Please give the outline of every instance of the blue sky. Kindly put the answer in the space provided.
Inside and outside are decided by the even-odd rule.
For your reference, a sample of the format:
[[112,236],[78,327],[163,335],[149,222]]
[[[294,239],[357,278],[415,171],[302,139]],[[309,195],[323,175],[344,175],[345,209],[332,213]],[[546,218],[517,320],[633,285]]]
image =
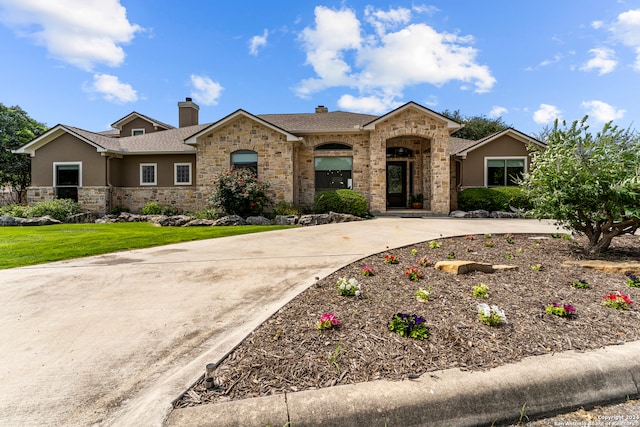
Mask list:
[[110,124],[134,111],[177,126],[177,103],[190,95],[200,107],[200,123],[216,121],[240,107],[254,114],[313,112],[317,104],[336,110],[381,114],[412,100],[436,111],[459,110],[464,115],[501,116],[505,122],[526,133],[537,133],[557,117],[571,122],[588,114],[593,129],[610,120],[624,127],[640,127],[640,0],[593,0],[381,1],[231,1],[65,0],[0,0],[0,103],[21,106],[33,118],[50,126],[63,123],[94,131],[107,130]]

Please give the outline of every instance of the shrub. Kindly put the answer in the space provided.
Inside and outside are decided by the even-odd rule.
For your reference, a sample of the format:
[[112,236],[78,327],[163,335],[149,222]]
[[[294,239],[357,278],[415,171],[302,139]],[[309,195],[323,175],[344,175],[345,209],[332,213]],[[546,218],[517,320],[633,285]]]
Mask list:
[[469,188],[461,190],[458,195],[458,206],[460,210],[469,211],[481,209],[489,211],[509,211],[511,207],[528,210],[532,208],[532,203],[523,190],[519,187],[497,187],[493,188]]
[[259,214],[263,212],[264,207],[271,204],[271,200],[268,194],[270,187],[269,183],[261,180],[249,169],[233,169],[218,174],[214,177],[212,194],[210,198],[211,205],[216,208],[223,211],[228,214],[233,214],[243,216],[247,216],[251,214]]
[[161,205],[159,203],[155,202],[150,202],[143,207],[141,211],[142,215],[161,215],[163,210]]
[[367,215],[367,202],[365,196],[353,190],[345,189],[340,189],[322,193],[316,196],[315,201],[315,208],[316,212],[323,213],[334,212],[351,214],[356,216],[363,217]]
[[118,215],[123,212],[130,212],[130,209],[119,205],[112,207],[109,214]]
[[45,216],[49,216],[58,220],[62,221],[69,216],[80,213],[80,209],[79,204],[70,199],[53,199],[55,200],[41,202],[33,206],[11,205],[4,206],[0,209],[0,213],[16,217],[27,218],[32,218]]
[[281,215],[285,216],[292,215],[301,216],[302,212],[296,207],[292,204],[284,201],[279,201],[272,212],[273,216]]
[[197,211],[193,213],[193,216],[198,219],[212,219],[214,220],[219,218],[219,214],[215,208],[207,208],[209,209],[205,209]]

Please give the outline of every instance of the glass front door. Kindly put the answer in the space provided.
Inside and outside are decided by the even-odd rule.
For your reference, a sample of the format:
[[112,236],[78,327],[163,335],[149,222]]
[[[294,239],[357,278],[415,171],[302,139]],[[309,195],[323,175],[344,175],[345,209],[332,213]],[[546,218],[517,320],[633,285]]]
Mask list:
[[392,208],[402,208],[406,207],[407,201],[406,174],[407,170],[406,166],[406,162],[388,162],[386,172],[387,189],[386,191],[387,207]]

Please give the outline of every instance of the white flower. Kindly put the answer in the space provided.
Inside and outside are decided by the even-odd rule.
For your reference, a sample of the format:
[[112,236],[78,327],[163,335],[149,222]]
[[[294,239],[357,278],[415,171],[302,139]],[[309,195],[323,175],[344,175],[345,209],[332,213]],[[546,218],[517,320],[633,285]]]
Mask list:
[[502,321],[506,321],[506,316],[503,310],[499,309],[499,307],[495,305],[494,304],[491,308],[493,312],[497,315],[499,316]]
[[478,313],[483,316],[488,318],[489,316],[490,318],[491,311],[490,306],[485,303],[480,303],[482,304],[478,304]]

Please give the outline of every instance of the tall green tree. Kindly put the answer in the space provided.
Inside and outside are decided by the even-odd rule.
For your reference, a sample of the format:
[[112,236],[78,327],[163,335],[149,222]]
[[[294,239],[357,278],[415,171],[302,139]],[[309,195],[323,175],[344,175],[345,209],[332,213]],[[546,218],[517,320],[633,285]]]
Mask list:
[[546,150],[533,152],[531,172],[525,175],[522,182],[534,205],[534,215],[539,218],[553,218],[559,224],[587,237],[588,243],[585,249],[589,254],[607,251],[613,238],[626,233],[633,234],[640,226],[640,138],[637,132],[618,128],[610,123],[605,124],[602,130],[594,134],[589,132],[585,117],[580,121],[575,121],[569,126],[563,121],[561,125],[556,121],[547,141]]
[[[28,116],[28,114],[18,106],[7,107],[0,102],[0,187],[7,187],[15,191],[19,198],[23,194],[30,182],[30,160],[27,156],[14,154],[10,151],[20,147],[46,131],[46,126]],[[21,200],[13,200],[18,203]]]
[[476,141],[490,135],[511,127],[503,121],[501,117],[493,119],[487,117],[483,115],[475,116],[463,116],[458,109],[454,111],[444,110],[441,114],[450,119],[458,122],[464,124],[464,127],[451,135],[454,137]]

